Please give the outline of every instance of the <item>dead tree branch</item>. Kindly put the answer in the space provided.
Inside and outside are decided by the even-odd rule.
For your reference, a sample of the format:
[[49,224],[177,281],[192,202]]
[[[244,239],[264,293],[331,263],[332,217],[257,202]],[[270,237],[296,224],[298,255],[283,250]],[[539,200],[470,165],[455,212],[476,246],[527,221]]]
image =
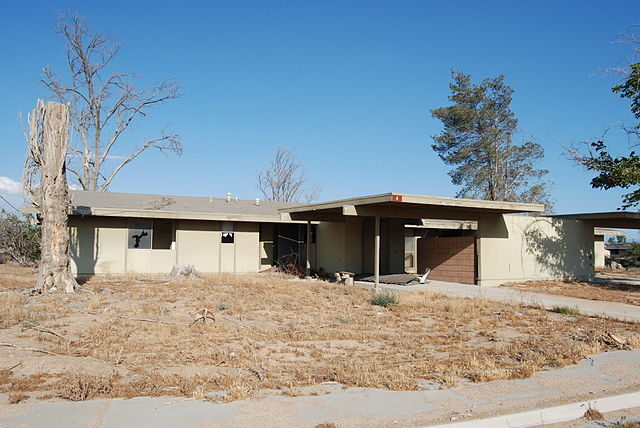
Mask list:
[[[167,79],[140,89],[133,83],[137,76],[132,73],[108,72],[110,64],[119,53],[120,47],[118,41],[91,28],[85,18],[75,13],[59,15],[57,33],[63,37],[66,43],[67,80],[63,80],[53,69],[45,66],[40,83],[46,87],[54,98],[69,106],[73,135],[68,148],[68,154],[71,164],[70,170],[84,190],[105,191],[120,170],[148,149],[154,148],[162,152],[181,154],[183,149],[178,135],[162,133],[160,137],[149,139],[134,148],[126,148],[122,137],[136,119],[148,116],[154,106],[181,97],[178,84],[174,79]],[[113,156],[112,152],[117,148],[129,154]],[[110,166],[109,160],[122,159],[118,165]]]

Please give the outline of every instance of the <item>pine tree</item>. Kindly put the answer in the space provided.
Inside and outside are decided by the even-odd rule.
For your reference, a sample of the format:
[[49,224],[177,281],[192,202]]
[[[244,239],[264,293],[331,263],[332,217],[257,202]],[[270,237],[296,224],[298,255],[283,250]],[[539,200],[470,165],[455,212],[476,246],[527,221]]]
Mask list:
[[543,203],[550,209],[549,184],[544,178],[548,171],[536,168],[536,164],[544,157],[544,150],[540,144],[528,141],[520,145],[512,143],[517,130],[518,121],[510,108],[512,99],[513,89],[505,84],[503,75],[483,80],[479,85],[472,84],[470,75],[454,70],[452,74],[453,81],[450,85],[451,93],[449,100],[454,104],[431,111],[432,115],[443,122],[444,129],[440,134],[433,137],[435,143],[431,146],[445,163],[454,167],[449,173],[453,184],[462,186],[456,197],[504,201]]

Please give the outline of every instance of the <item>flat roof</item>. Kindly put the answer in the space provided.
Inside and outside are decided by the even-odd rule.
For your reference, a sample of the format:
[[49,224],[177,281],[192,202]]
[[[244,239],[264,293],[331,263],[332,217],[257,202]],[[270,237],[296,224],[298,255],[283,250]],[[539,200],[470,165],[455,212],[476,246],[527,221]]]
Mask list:
[[[157,218],[203,220],[271,222],[282,222],[279,208],[294,207],[300,205],[296,203],[268,201],[260,200],[258,205],[255,200],[243,200],[232,198],[228,203],[226,198],[205,197],[109,192],[77,191],[71,190],[70,195],[70,215],[79,215],[144,218]],[[37,212],[34,207],[25,207],[22,212]]]
[[640,212],[618,211],[613,212],[601,212],[583,213],[559,215],[554,215],[551,217],[567,219],[573,219],[587,221],[595,227],[604,228],[640,229]]
[[295,220],[342,221],[348,216],[359,216],[372,217],[377,216],[407,219],[462,220],[477,220],[481,214],[491,213],[496,214],[521,213],[540,213],[544,211],[544,205],[503,201],[492,201],[395,193],[380,194],[298,206],[279,209],[283,217]]

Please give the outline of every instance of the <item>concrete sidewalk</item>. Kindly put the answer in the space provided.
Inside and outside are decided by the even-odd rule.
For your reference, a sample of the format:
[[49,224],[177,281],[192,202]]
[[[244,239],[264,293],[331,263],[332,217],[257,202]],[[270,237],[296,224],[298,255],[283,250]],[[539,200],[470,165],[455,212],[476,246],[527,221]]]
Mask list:
[[[407,286],[380,284],[381,290],[388,290],[396,292],[407,292],[423,290],[433,291],[454,297],[479,297],[492,300],[544,306],[547,309],[551,309],[555,306],[566,306],[577,309],[582,313],[587,315],[604,316],[621,320],[640,322],[640,307],[622,303],[599,301],[554,295],[526,292],[512,288],[502,287],[481,287],[473,285],[435,281],[430,281],[426,284],[412,285]],[[358,281],[356,285],[370,289],[374,288],[372,283]]]
[[640,350],[611,352],[588,357],[575,366],[540,372],[525,380],[509,380],[484,383],[464,383],[451,389],[439,389],[439,385],[425,383],[423,391],[395,391],[361,388],[345,388],[337,384],[322,385],[318,390],[318,395],[295,397],[271,396],[222,404],[173,397],[97,400],[84,402],[32,401],[14,405],[0,404],[0,426],[53,427],[182,427],[205,426],[236,427],[281,427],[285,426],[312,427],[322,423],[333,423],[340,427],[422,426],[446,422],[466,420],[518,412],[640,390]]

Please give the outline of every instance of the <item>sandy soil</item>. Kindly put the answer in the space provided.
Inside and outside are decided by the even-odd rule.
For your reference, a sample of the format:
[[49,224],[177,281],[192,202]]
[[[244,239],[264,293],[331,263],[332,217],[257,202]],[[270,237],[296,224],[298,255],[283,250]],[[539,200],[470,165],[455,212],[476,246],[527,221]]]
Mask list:
[[314,394],[314,386],[331,381],[350,386],[379,387],[394,390],[417,390],[428,382],[450,386],[462,381],[482,381],[528,377],[537,370],[554,368],[575,363],[586,355],[616,349],[631,349],[640,346],[640,324],[559,314],[535,308],[476,299],[454,298],[428,292],[397,295],[398,304],[387,307],[372,305],[370,291],[321,281],[304,281],[272,274],[206,276],[197,281],[169,282],[161,278],[120,276],[94,278],[84,283],[75,294],[30,295],[25,286],[32,286],[34,271],[0,265],[0,391],[12,403],[30,399],[56,398],[74,400],[108,397],[177,395],[204,399],[229,401],[264,394]]
[[637,272],[633,277],[631,273],[620,273],[617,270],[616,273],[603,272],[599,274],[594,282],[574,281],[530,281],[526,282],[505,284],[508,287],[517,287],[517,289],[523,291],[572,297],[593,300],[616,302],[640,306],[640,276]]

